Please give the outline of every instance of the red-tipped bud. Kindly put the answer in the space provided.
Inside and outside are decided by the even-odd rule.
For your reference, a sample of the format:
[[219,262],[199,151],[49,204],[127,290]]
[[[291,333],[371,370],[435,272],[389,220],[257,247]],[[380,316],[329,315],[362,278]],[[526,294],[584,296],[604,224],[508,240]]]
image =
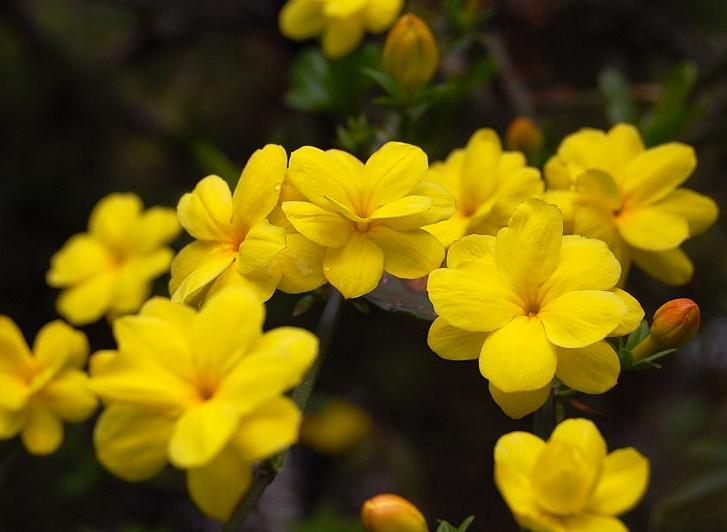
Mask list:
[[535,122],[527,117],[522,116],[514,119],[510,124],[506,132],[506,144],[509,149],[523,152],[528,155],[532,155],[537,153],[542,149],[544,142],[544,137],[541,131]]
[[649,335],[663,348],[678,348],[688,343],[696,334],[699,328],[701,315],[698,305],[689,298],[680,298],[669,301],[663,305],[655,312]]
[[361,518],[366,532],[429,532],[424,516],[412,503],[397,495],[389,494],[380,494],[366,501],[361,509]]

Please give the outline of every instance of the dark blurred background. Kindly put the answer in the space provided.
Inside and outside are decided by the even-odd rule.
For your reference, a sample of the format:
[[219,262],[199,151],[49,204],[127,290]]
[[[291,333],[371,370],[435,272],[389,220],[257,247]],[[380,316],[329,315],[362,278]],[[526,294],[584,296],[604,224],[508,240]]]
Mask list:
[[[374,135],[381,112],[369,103],[380,91],[362,77],[356,66],[377,56],[382,37],[368,38],[375,45],[334,66],[321,63],[313,43],[295,44],[281,37],[276,26],[280,0],[1,0],[0,13],[0,313],[9,314],[31,339],[42,324],[54,318],[54,293],[43,281],[50,257],[72,233],[83,231],[91,208],[103,196],[114,191],[135,191],[151,204],[172,205],[205,174],[237,172],[252,151],[268,142],[282,143],[290,150],[304,144],[355,148],[357,136]],[[447,45],[440,77],[473,76],[467,94],[456,103],[431,109],[410,139],[423,145],[434,161],[465,142],[474,129],[488,125],[503,133],[511,119],[524,114],[535,118],[546,135],[545,157],[565,135],[584,125],[605,128],[618,119],[638,122],[651,144],[674,138],[696,146],[700,165],[688,186],[727,204],[727,2],[708,0],[522,0],[506,2],[467,2],[482,12],[477,43],[456,38],[444,12],[462,2],[408,2],[408,7],[428,20]],[[353,401],[369,414],[372,425],[366,436],[347,452],[321,453],[303,445],[295,449],[285,471],[264,498],[261,515],[250,530],[313,532],[356,530],[359,504],[376,493],[393,490],[415,501],[432,522],[442,517],[455,523],[474,513],[473,531],[506,531],[518,529],[492,482],[492,448],[503,432],[532,429],[531,418],[512,423],[493,403],[475,364],[440,361],[426,346],[427,321],[371,306],[347,305],[319,384],[319,392]],[[568,405],[567,416],[587,415],[597,422],[612,449],[634,445],[652,460],[652,481],[644,502],[624,518],[632,530],[727,531],[727,301],[725,220],[716,227],[685,246],[696,265],[695,279],[685,287],[667,288],[634,271],[628,288],[641,299],[649,315],[666,299],[691,296],[703,309],[703,333],[690,345],[667,360],[663,369],[622,375],[620,385],[603,397],[578,397],[583,404]],[[63,449],[49,458],[30,458],[16,442],[2,442],[0,449],[0,531],[216,531],[216,525],[200,517],[185,495],[182,475],[171,470],[152,482],[132,486],[114,478],[94,462],[90,424],[68,427]],[[314,328],[320,304],[299,318],[290,317],[299,297],[277,295],[268,305],[268,325],[292,324]],[[94,350],[113,345],[107,323],[87,327]]]

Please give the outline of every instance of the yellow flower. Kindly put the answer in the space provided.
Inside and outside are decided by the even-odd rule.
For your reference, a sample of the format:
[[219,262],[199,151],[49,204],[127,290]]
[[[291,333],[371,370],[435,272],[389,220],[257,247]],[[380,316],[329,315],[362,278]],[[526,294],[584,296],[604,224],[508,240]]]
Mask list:
[[535,410],[545,402],[554,375],[572,389],[591,394],[602,393],[615,385],[620,371],[619,357],[604,338],[610,335],[624,335],[638,327],[644,313],[637,301],[627,293],[614,288],[620,276],[620,264],[602,241],[575,236],[563,236],[561,215],[557,207],[532,198],[517,207],[507,227],[500,230],[496,236],[470,235],[454,243],[449,249],[446,268],[430,273],[428,285],[429,296],[439,316],[431,326],[428,339],[430,347],[443,358],[451,360],[479,359],[480,372],[490,381],[490,390],[496,402],[510,417],[519,418]]
[[301,428],[300,435],[300,441],[321,453],[334,455],[344,453],[352,449],[368,435],[372,424],[370,416],[360,407],[344,399],[331,399],[326,401],[319,411],[305,414]]
[[417,507],[407,500],[397,495],[391,494],[380,494],[366,501],[362,507],[361,514],[362,523],[367,532],[428,532],[429,528],[424,517]]
[[618,257],[623,267],[622,281],[626,277],[631,261],[660,281],[672,285],[680,285],[690,281],[694,266],[679,246],[686,240],[705,231],[714,223],[718,215],[718,207],[712,199],[685,188],[678,188],[690,176],[696,165],[694,150],[689,146],[675,142],[645,149],[638,130],[631,125],[619,124],[607,132],[587,128],[565,138],[555,156],[544,166],[549,189],[547,199],[560,205],[566,215],[569,228],[573,233],[604,240]]
[[93,357],[92,386],[107,405],[96,426],[94,437],[98,458],[111,472],[128,481],[139,481],[155,477],[169,462],[187,471],[187,483],[192,499],[206,514],[225,521],[250,484],[252,464],[289,446],[296,440],[300,418],[299,409],[282,393],[299,382],[317,353],[317,338],[307,331],[285,327],[262,333],[264,307],[251,289],[234,286],[220,291],[208,300],[200,311],[160,298],[151,299],[137,316],[123,317],[114,322],[114,331],[119,351],[101,352]]
[[544,532],[589,532],[593,531],[626,532],[628,528],[616,517],[636,506],[647,488],[649,475],[649,461],[633,448],[619,449],[608,454],[605,442],[595,425],[587,419],[570,419],[558,424],[547,442],[527,432],[513,432],[500,437],[494,451],[496,485],[521,527]]
[[233,195],[224,180],[217,176],[208,176],[199,182],[192,193],[184,194],[177,207],[180,223],[196,240],[182,249],[172,263],[170,289],[174,302],[196,302],[231,284],[245,285],[254,289],[262,301],[269,299],[277,286],[292,293],[309,291],[323,284],[322,265],[323,249],[295,233],[290,234],[284,227],[273,225],[268,218],[277,206],[286,173],[287,155],[282,146],[268,145],[253,154],[246,165]]
[[403,0],[289,0],[280,12],[279,23],[281,33],[290,39],[299,40],[306,40],[320,35],[324,52],[328,57],[335,58],[342,57],[356,48],[363,38],[365,30],[376,34],[385,31],[394,21],[402,9]]
[[441,264],[445,253],[442,245],[421,227],[449,217],[453,209],[451,196],[441,187],[425,180],[428,165],[426,153],[414,146],[397,142],[389,142],[371,156],[365,165],[353,156],[338,150],[323,151],[313,147],[304,147],[292,153],[288,175],[289,182],[305,197],[307,201],[285,201],[282,208],[289,221],[302,235],[326,248],[322,270],[327,280],[347,298],[362,296],[374,289],[385,271],[397,277],[411,279],[422,277]]
[[154,207],[144,211],[141,200],[136,195],[115,193],[106,197],[98,203],[91,214],[87,233],[77,234],[69,239],[61,250],[52,257],[47,279],[49,286],[63,289],[57,301],[58,312],[72,323],[80,325],[96,321],[105,314],[112,316],[135,312],[149,296],[153,280],[168,270],[173,254],[165,245],[175,239],[180,230],[173,209]]
[[506,144],[510,150],[522,151],[530,156],[537,154],[543,149],[545,139],[543,133],[535,122],[527,116],[519,116],[510,122],[506,134]]
[[12,320],[0,315],[0,410],[0,439],[9,439],[20,433],[25,448],[31,453],[38,455],[50,454],[57,450],[63,439],[63,421],[80,422],[89,417],[97,407],[97,400],[89,386],[87,375],[82,369],[86,361],[89,349],[85,335],[60,321],[51,322],[42,328],[37,335],[31,352],[22,334]]
[[405,92],[410,95],[432,78],[439,64],[439,52],[434,38],[427,24],[418,17],[412,14],[405,14],[397,21],[388,34],[383,53],[383,66],[387,72],[400,82]]
[[538,170],[527,166],[523,153],[503,151],[497,134],[491,129],[481,129],[473,134],[465,148],[453,151],[445,163],[434,163],[430,170],[429,179],[447,188],[456,198],[456,210],[450,219],[426,228],[446,246],[466,234],[486,234],[493,235],[508,222],[517,204],[543,192],[543,184]]

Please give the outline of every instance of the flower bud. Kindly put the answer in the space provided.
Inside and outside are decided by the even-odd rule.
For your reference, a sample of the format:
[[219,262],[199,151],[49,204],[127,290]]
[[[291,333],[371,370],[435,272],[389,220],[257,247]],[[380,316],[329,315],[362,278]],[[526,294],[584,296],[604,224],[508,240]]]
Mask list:
[[652,337],[662,348],[676,348],[686,345],[696,334],[699,327],[701,314],[698,305],[689,298],[680,298],[669,301],[663,305],[655,312],[650,331]]
[[506,134],[506,144],[509,149],[523,152],[531,156],[537,153],[542,149],[544,142],[544,138],[541,131],[534,121],[527,117],[522,116],[514,119],[508,127]]
[[398,495],[388,494],[380,494],[366,501],[362,507],[361,518],[366,532],[428,532],[426,521],[421,512],[411,503]]
[[400,82],[406,94],[410,95],[418,88],[432,78],[438,66],[439,54],[435,40],[427,24],[413,14],[405,14],[397,22],[388,33],[383,53],[383,69]]

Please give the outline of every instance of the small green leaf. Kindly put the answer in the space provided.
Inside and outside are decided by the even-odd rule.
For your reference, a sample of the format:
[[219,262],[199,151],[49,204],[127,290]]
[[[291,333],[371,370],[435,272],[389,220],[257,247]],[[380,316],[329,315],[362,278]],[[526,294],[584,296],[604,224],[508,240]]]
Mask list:
[[627,337],[624,347],[624,349],[631,351],[647,337],[649,333],[649,325],[646,320],[642,320],[642,321],[638,328]]
[[234,164],[225,154],[209,142],[200,140],[192,144],[193,154],[204,173],[217,175],[221,177],[234,189],[241,172],[241,169]]
[[636,120],[636,108],[630,87],[628,82],[620,71],[612,68],[606,68],[600,72],[598,80],[599,88],[606,101],[606,114],[611,124],[615,124],[623,122],[632,123]]
[[298,300],[294,306],[292,313],[292,317],[297,317],[305,313],[312,308],[313,305],[317,302],[319,298],[312,294],[305,294],[302,298]]
[[436,532],[466,532],[474,520],[474,516],[469,516],[458,526],[456,527],[448,522],[443,520],[439,520],[439,525]]
[[690,98],[697,78],[697,70],[696,65],[690,62],[686,62],[679,65],[672,70],[663,84],[661,96],[650,112],[642,119],[641,128],[645,142],[650,146],[664,142],[679,136],[680,132],[685,128],[687,124],[695,118],[699,111],[697,107],[688,103]]
[[631,365],[629,369],[635,371],[652,368],[661,368],[661,365],[655,363],[655,361],[660,359],[676,351],[678,349],[668,349],[656,353],[637,362]]
[[401,85],[398,80],[386,72],[377,69],[366,67],[361,68],[361,72],[372,80],[397,101],[403,101],[404,97]]

